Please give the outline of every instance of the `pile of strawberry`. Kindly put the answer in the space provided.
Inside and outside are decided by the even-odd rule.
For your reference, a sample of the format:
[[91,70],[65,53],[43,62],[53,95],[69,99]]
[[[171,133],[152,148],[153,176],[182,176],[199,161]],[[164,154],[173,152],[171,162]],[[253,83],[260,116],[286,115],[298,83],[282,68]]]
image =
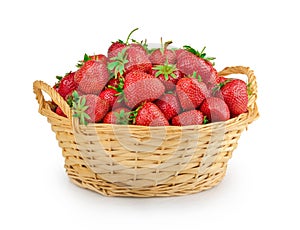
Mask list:
[[[83,60],[78,63],[76,71],[67,73],[64,77],[59,77],[59,82],[54,85],[55,90],[68,102],[73,111],[73,116],[79,118],[81,124],[94,123],[128,124],[150,126],[166,126],[171,125],[180,126],[205,124],[211,122],[225,121],[246,112],[248,101],[247,84],[241,80],[219,76],[212,63],[213,58],[205,56],[204,49],[200,52],[189,46],[184,46],[180,49],[168,48],[171,42],[161,43],[161,48],[149,49],[146,41],[137,42],[129,37],[136,29],[130,33],[125,42],[119,40],[111,44],[106,55],[100,54],[91,56],[85,55]],[[62,116],[66,116],[57,105],[54,112]]]

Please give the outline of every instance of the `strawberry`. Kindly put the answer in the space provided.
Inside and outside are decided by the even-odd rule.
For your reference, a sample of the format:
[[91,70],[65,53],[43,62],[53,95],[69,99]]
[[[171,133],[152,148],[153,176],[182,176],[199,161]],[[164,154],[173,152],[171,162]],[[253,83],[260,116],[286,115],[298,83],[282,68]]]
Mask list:
[[200,111],[205,115],[210,122],[226,121],[226,120],[230,119],[230,112],[228,107],[226,103],[221,99],[217,97],[209,97],[204,100],[200,107]]
[[141,42],[134,40],[136,39],[131,39],[132,43],[130,45],[131,47],[135,47],[141,49],[147,56],[150,52],[150,51],[148,47],[147,40],[147,39],[140,41]]
[[132,84],[138,81],[138,80],[149,79],[155,79],[155,76],[139,71],[133,71],[126,75],[125,80],[124,78],[120,78],[121,81],[124,80],[123,84],[125,85],[122,87],[126,88]]
[[118,96],[118,91],[116,89],[110,88],[108,88],[104,90],[100,93],[99,97],[104,100],[108,101],[109,105],[109,109],[110,111],[113,107],[115,108],[119,107],[123,104],[121,104],[117,102]]
[[177,126],[197,125],[199,125],[203,123],[204,117],[202,113],[198,110],[189,110],[191,111],[186,111],[174,117],[173,117],[172,121],[172,125]]
[[181,52],[177,51],[179,55],[177,58],[177,67],[180,71],[186,75],[191,75],[195,72],[202,77],[203,81],[207,84],[208,83],[215,83],[218,75],[212,64],[208,61],[214,59],[209,57],[205,58],[204,48],[200,53],[189,46],[183,46],[190,52],[186,52],[182,51]]
[[164,85],[162,84],[160,80],[149,74],[142,72],[138,71],[134,71],[126,75],[124,86],[124,91],[125,101],[126,105],[130,108],[136,108],[141,102],[148,101],[153,101],[157,99],[164,93],[165,89]]
[[164,95],[159,98],[159,99],[155,101],[155,103],[161,111],[162,111],[166,118],[168,120],[172,119],[172,118],[180,113],[181,109],[180,104],[177,97],[173,94],[164,94]]
[[107,57],[103,54],[99,54],[95,55],[89,56],[90,60],[100,61],[104,61],[102,62],[107,63]]
[[180,54],[181,55],[183,53],[188,53],[190,52],[184,49],[176,49],[175,51],[176,59],[176,61]]
[[174,51],[166,48],[172,43],[172,41],[168,41],[163,44],[162,39],[161,40],[161,47],[160,49],[156,49],[149,55],[149,59],[153,65],[162,65],[166,63],[167,62],[170,64],[175,64],[176,62],[176,55]]
[[169,64],[167,62],[163,65],[157,65],[152,68],[152,75],[153,75],[162,81],[166,89],[166,91],[172,91],[175,87],[176,84],[179,79],[183,77],[183,74],[177,69],[175,65]]
[[217,80],[216,78],[216,82],[217,84],[224,83],[227,79],[228,81],[228,79],[222,76],[218,76]]
[[74,90],[76,90],[78,85],[77,84],[74,80],[74,78],[75,72],[68,72],[56,85],[56,91],[66,100],[69,95],[71,95]]
[[101,61],[105,63],[105,64],[107,63],[107,59],[105,55],[101,54],[89,56],[90,55],[85,54],[83,60],[81,60],[77,63],[76,67],[81,68],[85,62],[90,61],[88,60]]
[[114,73],[115,79],[119,76],[123,76],[131,71],[137,71],[150,72],[152,68],[152,65],[146,53],[142,50],[141,49],[134,46],[130,46],[125,48],[115,57],[110,58],[110,62],[108,65],[108,69]]
[[147,102],[140,107],[135,112],[134,124],[138,125],[149,126],[168,126],[169,124],[168,120],[166,118],[162,112],[154,103],[150,102]]
[[81,96],[80,95],[80,98],[76,91],[72,94],[74,99],[72,108],[74,112],[74,117],[78,117],[81,124],[83,124],[87,125],[87,123],[91,122],[93,123],[98,122],[102,120],[109,110],[109,103],[105,100],[102,99],[98,96],[93,94],[89,94]]
[[182,78],[178,80],[176,87],[176,91],[181,105],[184,110],[191,110],[197,108],[198,108],[205,98],[209,96],[209,94],[208,90],[206,86],[203,82],[199,82],[199,80],[194,78]]
[[56,113],[57,114],[64,117],[67,117],[63,112],[61,108],[59,107],[57,107],[55,111]]
[[107,55],[109,59],[113,57],[116,57],[118,54],[120,52],[126,47],[128,46],[129,39],[133,33],[137,30],[139,29],[137,28],[136,28],[130,32],[125,42],[123,42],[123,41],[119,39],[115,42],[112,42],[112,43],[108,49],[108,53]]
[[107,55],[109,59],[118,55],[118,53],[122,51],[127,45],[120,40],[119,41],[113,42],[111,46],[109,47]]
[[247,112],[248,99],[247,88],[247,84],[243,81],[239,79],[229,79],[229,80],[222,83],[223,85],[220,90],[221,96],[222,96],[230,111],[231,117],[234,117],[246,112]]
[[82,92],[86,94],[94,94],[98,95],[102,90],[105,86],[109,79],[109,74],[106,66],[106,62],[104,63],[103,61],[87,60],[83,65],[76,73],[74,76],[74,80],[78,85],[78,89]]
[[147,55],[147,54],[143,53],[145,52],[139,48],[132,46],[129,48],[128,48],[126,53],[127,55],[128,63],[125,64],[125,70],[126,72],[135,71],[139,71],[150,72],[152,68],[152,65]]
[[228,80],[228,79],[222,76],[218,76],[215,83],[208,83],[207,86],[208,90],[210,94],[210,96],[214,97],[218,97],[222,98],[223,97],[219,96],[219,92],[220,88],[223,84],[224,82]]
[[143,45],[144,44],[138,43],[131,43],[129,46],[133,48],[138,49],[142,52],[147,56],[148,56],[148,55],[147,51]]
[[103,119],[103,123],[114,124],[121,124],[126,125],[124,124],[129,124],[130,120],[130,115],[131,113],[129,109],[127,108],[120,107],[116,109],[107,113]]
[[108,82],[106,86],[109,88],[109,87],[116,88],[117,88],[120,83],[120,82],[119,78],[111,78]]

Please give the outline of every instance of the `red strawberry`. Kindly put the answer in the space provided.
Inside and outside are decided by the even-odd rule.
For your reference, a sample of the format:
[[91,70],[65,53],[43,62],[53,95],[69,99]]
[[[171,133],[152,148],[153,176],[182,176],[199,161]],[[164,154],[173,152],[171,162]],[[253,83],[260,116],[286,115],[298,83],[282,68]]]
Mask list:
[[176,87],[176,91],[181,105],[184,110],[191,110],[196,108],[200,106],[200,105],[203,101],[209,94],[208,90],[206,86],[203,82],[199,82],[198,79],[192,78],[182,78],[178,80]]
[[[181,52],[177,58],[177,67],[180,71],[186,75],[191,75],[195,72],[202,77],[202,79],[206,84],[209,83],[215,83],[218,76],[217,72],[214,68],[213,65],[207,60],[211,60],[212,58],[203,59],[205,58],[205,53],[203,53],[204,50],[201,51],[201,53],[188,46],[185,46],[185,48],[192,52],[185,52],[181,51]],[[176,52],[179,53],[179,51]]]
[[119,39],[115,42],[112,42],[112,43],[109,48],[108,51],[108,55],[107,55],[109,59],[113,57],[119,56],[118,55],[118,53],[122,51],[124,48],[128,46],[128,44],[130,37],[133,33],[134,32],[139,29],[137,28],[136,28],[130,32],[125,42],[123,42],[123,41]]
[[115,108],[119,107],[123,104],[117,102],[118,96],[118,91],[116,89],[110,88],[108,88],[104,90],[100,93],[99,97],[103,99],[108,101],[109,105],[109,109],[110,111],[113,107]]
[[134,46],[129,46],[125,48],[120,52],[119,52],[117,56],[110,58],[110,62],[108,65],[108,69],[114,73],[115,78],[122,76],[129,73],[129,72],[134,71],[150,72],[152,68],[152,65],[146,53],[142,50],[141,49]]
[[216,78],[216,82],[217,84],[224,83],[227,79],[228,81],[228,79],[222,76],[218,76],[217,80]]
[[155,104],[151,102],[147,102],[139,108],[138,109],[137,114],[135,118],[134,124],[138,125],[149,126],[168,126],[169,124],[168,120],[167,120],[162,112]]
[[109,103],[105,100],[101,99],[100,97],[93,94],[89,94],[82,96],[78,98],[78,93],[75,97],[73,92],[73,97],[78,99],[79,100],[74,100],[73,106],[72,108],[74,112],[74,117],[78,117],[80,121],[81,124],[87,124],[88,122],[92,122],[92,123],[101,121],[107,113],[109,110]]
[[85,62],[89,61],[90,60],[97,61],[101,61],[106,64],[107,63],[107,59],[105,55],[101,54],[89,56],[90,55],[85,54],[84,57],[84,59],[79,61],[76,66],[76,67],[81,68]]
[[129,124],[130,118],[130,110],[126,108],[121,107],[107,113],[103,119],[103,123],[116,124]]
[[227,105],[222,99],[215,97],[209,97],[211,98],[206,98],[203,102],[200,107],[200,111],[205,115],[210,122],[226,121],[226,120],[230,119],[230,113],[229,109]]
[[152,75],[159,78],[165,86],[166,90],[166,91],[170,91],[174,90],[176,84],[179,79],[183,77],[183,74],[177,69],[175,65],[165,63],[164,65],[158,65],[152,68]]
[[98,95],[102,90],[105,86],[109,79],[109,74],[106,65],[107,64],[102,61],[98,61],[90,60],[86,62],[85,62],[82,67],[78,70],[77,71],[74,77],[74,81],[78,84],[78,89],[84,93],[87,94],[94,94]]
[[67,74],[59,81],[60,82],[56,85],[56,89],[59,94],[65,99],[75,90],[76,90],[78,85],[77,84],[74,80],[74,78],[75,72],[71,72]]
[[138,80],[149,79],[155,79],[155,77],[153,75],[149,74],[139,71],[133,71],[126,75],[125,80],[123,77],[124,81],[124,88],[126,88],[132,84],[138,81]]
[[198,125],[199,125],[203,123],[203,119],[204,119],[202,112],[201,112],[197,110],[191,110],[182,113],[177,116],[173,117],[172,121],[172,125],[177,126]]
[[125,71],[128,72],[133,71],[137,71],[150,72],[152,67],[152,65],[147,55],[139,48],[135,47],[131,47],[127,49],[126,53],[127,55],[128,63],[125,64]]
[[130,73],[126,75],[124,86],[125,104],[130,108],[134,108],[138,106],[141,102],[148,101],[153,101],[157,99],[164,93],[165,89],[164,85],[162,84],[160,80],[149,74],[143,72],[137,71],[133,72],[130,72]]
[[139,43],[132,43],[131,42],[130,47],[133,47],[140,50],[141,51],[146,55],[148,55],[147,52],[147,51],[143,45]]
[[107,57],[105,55],[101,54],[96,54],[98,55],[94,55],[90,56],[90,60],[101,61],[105,62],[106,64],[107,62]]
[[169,120],[173,118],[173,117],[178,115],[180,113],[181,109],[180,104],[177,97],[173,94],[165,94],[157,100],[156,99],[155,103],[161,111],[162,111],[168,121]]
[[175,50],[176,60],[179,56],[180,55],[183,53],[188,53],[190,52],[184,49],[177,49]]
[[121,41],[115,41],[117,42],[113,42],[111,46],[109,47],[107,55],[109,59],[118,55],[118,53],[122,51],[126,46],[126,44],[125,44]]
[[228,106],[230,111],[231,117],[234,117],[239,115],[239,114],[247,112],[248,98],[247,90],[247,86],[245,82],[239,79],[232,79],[224,82],[225,84],[221,88],[221,94],[224,100]]
[[113,78],[109,80],[107,84],[107,87],[110,87],[117,88],[120,83],[120,82],[119,78]]
[[55,111],[56,113],[57,114],[64,117],[67,117],[63,112],[61,108],[59,107],[57,107]]
[[168,41],[163,44],[161,38],[161,47],[160,49],[156,49],[149,55],[149,59],[153,65],[162,65],[166,63],[167,62],[170,64],[175,64],[176,62],[176,55],[174,51],[166,48],[172,43],[172,41]]
[[230,80],[222,76],[220,76],[216,79],[216,83],[215,84],[209,83],[208,82],[207,87],[211,96],[214,97],[218,97],[222,99],[222,95],[221,94],[220,89],[227,81],[231,81]]

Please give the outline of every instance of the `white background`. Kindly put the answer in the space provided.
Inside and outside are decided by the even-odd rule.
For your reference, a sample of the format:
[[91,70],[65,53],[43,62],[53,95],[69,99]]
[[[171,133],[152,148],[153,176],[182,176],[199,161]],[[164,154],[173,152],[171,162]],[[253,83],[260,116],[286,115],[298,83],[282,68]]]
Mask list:
[[[0,229],[120,229],[167,228],[198,229],[299,229],[300,188],[299,107],[299,58],[300,48],[299,23],[300,19],[297,1],[157,1],[32,1],[11,1],[0,2],[0,17],[1,33],[0,37],[1,89],[1,150]],[[120,38],[125,40],[128,32],[136,27],[141,28],[133,36],[140,41],[146,37],[151,42],[158,42],[161,36],[166,40],[172,39],[177,47],[187,43],[199,49],[206,44],[209,56],[216,56],[216,68],[220,70],[227,66],[239,65],[250,66],[255,72],[259,86],[258,104],[261,118],[249,126],[249,130],[242,134],[238,147],[229,163],[227,174],[219,186],[205,192],[181,197],[141,199],[125,198],[109,198],[80,188],[70,183],[64,169],[64,160],[56,141],[55,136],[45,118],[38,114],[38,107],[32,89],[33,80],[42,80],[52,85],[56,75],[61,75],[72,69],[85,52],[89,54],[106,52],[110,42]]]

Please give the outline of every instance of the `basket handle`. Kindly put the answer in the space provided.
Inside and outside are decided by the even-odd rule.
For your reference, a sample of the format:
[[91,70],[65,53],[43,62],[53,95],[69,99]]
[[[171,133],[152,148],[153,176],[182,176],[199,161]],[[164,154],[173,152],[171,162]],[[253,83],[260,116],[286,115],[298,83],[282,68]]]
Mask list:
[[248,67],[239,66],[235,66],[233,67],[227,67],[225,68],[221,71],[219,73],[220,76],[226,76],[232,74],[244,74],[247,76],[248,80],[248,86],[250,90],[251,93],[249,97],[248,103],[248,107],[256,106],[255,104],[257,97],[257,85],[256,78],[253,71]]
[[69,118],[73,117],[72,116],[71,110],[69,106],[66,102],[59,94],[55,89],[42,81],[38,81],[40,80],[33,82],[33,91],[36,95],[36,98],[38,102],[39,106],[39,114],[40,112],[43,116],[42,110],[46,108],[46,102],[44,96],[42,92],[43,91],[48,94],[55,103],[61,108],[65,115]]

